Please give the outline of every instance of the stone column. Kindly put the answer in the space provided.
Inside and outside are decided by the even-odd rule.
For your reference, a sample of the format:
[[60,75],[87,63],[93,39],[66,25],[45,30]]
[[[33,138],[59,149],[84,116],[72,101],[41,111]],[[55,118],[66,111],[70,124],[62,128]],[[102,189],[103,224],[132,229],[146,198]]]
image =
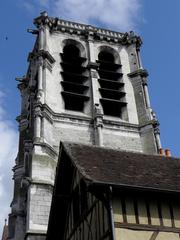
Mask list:
[[44,34],[44,50],[47,51],[48,51],[48,48],[47,37],[49,30],[50,29],[46,26],[45,25]]
[[142,62],[140,54],[140,48],[136,48],[137,57],[139,68],[139,69],[143,69]]
[[43,104],[44,103],[44,99],[43,84],[43,62],[44,62],[42,57],[39,57],[39,60],[38,65],[39,63],[38,70],[38,89],[37,98],[39,103]]
[[41,123],[41,138],[43,142],[44,140],[44,131],[45,119],[44,114],[42,114]]
[[143,77],[142,80],[142,81],[144,92],[146,104],[146,107],[148,108],[152,107],[150,105],[150,101],[148,89],[147,83],[147,79]]
[[153,124],[154,130],[154,134],[156,142],[158,153],[161,148],[162,150],[162,146],[160,138],[160,132],[159,125],[160,125],[156,117],[156,115],[154,111],[152,111]]
[[162,147],[161,141],[160,138],[160,131],[158,127],[154,129],[155,138],[156,140],[157,148],[159,151]]
[[92,40],[89,36],[88,42],[89,56],[89,61],[91,62],[95,62],[96,61],[94,53],[94,47],[93,38]]
[[102,131],[103,125],[103,115],[102,110],[99,105],[100,104],[95,104],[94,109],[94,120],[95,136],[95,145],[102,146],[103,146],[103,135]]
[[42,24],[39,28],[39,50],[43,50],[44,46],[44,28]]
[[34,118],[34,140],[36,141],[40,141],[41,137],[41,116],[42,118],[40,107],[36,107],[35,109],[34,116],[35,120]]
[[144,94],[145,102],[147,110],[147,114],[148,114],[150,119],[152,120],[153,119],[152,116],[152,111],[150,103],[149,93],[148,90],[148,86],[146,77],[142,77],[142,83]]
[[88,68],[89,68],[91,78],[92,92],[92,98],[93,106],[94,108],[95,104],[98,104],[99,106],[99,99],[98,82],[98,76],[99,78],[97,70],[99,65],[96,62],[95,56],[94,53],[94,48],[93,39],[91,39],[91,36],[89,36],[88,41],[89,58]]
[[102,110],[100,106],[99,95],[98,78],[99,78],[97,70],[99,66],[99,65],[96,61],[94,53],[94,46],[92,37],[90,34],[92,32],[90,32],[88,38],[88,44],[89,56],[89,60],[88,67],[90,72],[92,89],[92,105],[93,107],[92,112],[94,120],[94,139],[95,145],[102,146],[103,144],[103,134],[102,130],[103,126],[103,115]]

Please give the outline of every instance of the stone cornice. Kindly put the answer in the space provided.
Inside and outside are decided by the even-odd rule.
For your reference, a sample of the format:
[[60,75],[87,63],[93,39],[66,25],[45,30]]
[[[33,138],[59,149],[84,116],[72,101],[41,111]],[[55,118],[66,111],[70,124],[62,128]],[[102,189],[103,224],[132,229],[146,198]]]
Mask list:
[[139,124],[135,124],[127,122],[121,121],[112,120],[106,119],[103,118],[104,127],[106,128],[110,128],[107,126],[111,126],[111,128],[115,128],[113,127],[115,126],[119,128],[120,127],[124,127],[125,129],[130,128],[132,129],[130,130],[133,130],[138,131],[139,127]]
[[149,121],[146,121],[148,122],[139,126],[140,131],[144,128],[148,126],[149,126],[155,129],[160,127],[158,126],[160,125],[158,121],[159,120],[153,119]]
[[32,179],[31,182],[32,185],[38,185],[46,187],[48,187],[52,190],[53,190],[53,186],[54,186],[52,182],[42,180]]
[[98,40],[103,40],[109,42],[111,41],[115,43],[120,43],[124,45],[136,44],[137,47],[141,47],[142,41],[140,37],[135,35],[134,32],[130,31],[129,33],[123,33],[115,31],[107,30],[109,29],[98,28],[94,26],[79,23],[68,21],[62,19],[49,17],[47,13],[43,12],[40,16],[34,19],[34,24],[35,24],[37,28],[39,28],[43,26],[48,26],[51,32],[66,32],[70,34],[82,35],[89,40],[89,36],[91,39]]
[[33,146],[40,146],[45,148],[49,150],[49,151],[53,157],[57,157],[58,155],[58,154],[52,146],[51,146],[47,143],[39,141],[34,141],[33,144]]
[[37,235],[45,237],[47,233],[47,231],[43,230],[28,230],[28,232],[26,232],[25,239],[25,240],[29,239],[29,236],[36,236],[37,238]]
[[50,62],[49,63],[53,64],[55,61],[55,60],[51,54],[47,51],[43,50],[39,50],[39,51],[34,52],[36,51],[34,51],[30,53],[29,52],[28,61],[31,61],[32,59],[36,59],[40,57],[44,58],[42,59],[46,59]]
[[48,115],[50,121],[51,120],[52,122],[57,120],[58,119],[65,119],[69,118],[73,119],[77,119],[81,121],[91,122],[91,118],[87,116],[82,116],[65,113],[57,113],[52,110],[47,104],[37,104],[41,109],[43,115],[46,116]]
[[89,62],[87,66],[88,69],[93,69],[97,70],[98,69],[100,64],[96,62]]
[[26,89],[28,85],[29,79],[27,76],[22,76],[24,77],[17,77],[14,79],[20,83],[17,85],[17,87],[22,93],[25,89]]
[[148,77],[149,74],[148,73],[146,69],[139,69],[135,71],[128,74],[129,77],[132,78],[139,76],[142,77],[146,77],[144,78]]

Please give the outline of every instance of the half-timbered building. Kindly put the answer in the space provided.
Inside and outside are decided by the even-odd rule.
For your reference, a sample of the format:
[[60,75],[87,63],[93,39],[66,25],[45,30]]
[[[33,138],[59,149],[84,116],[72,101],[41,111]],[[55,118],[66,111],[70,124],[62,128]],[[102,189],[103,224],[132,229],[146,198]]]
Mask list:
[[139,153],[116,150],[100,147],[94,147],[80,144],[62,143],[60,149],[59,161],[57,169],[55,185],[50,215],[47,240],[55,239],[68,240],[153,240],[180,240],[180,159],[170,157],[150,155]]

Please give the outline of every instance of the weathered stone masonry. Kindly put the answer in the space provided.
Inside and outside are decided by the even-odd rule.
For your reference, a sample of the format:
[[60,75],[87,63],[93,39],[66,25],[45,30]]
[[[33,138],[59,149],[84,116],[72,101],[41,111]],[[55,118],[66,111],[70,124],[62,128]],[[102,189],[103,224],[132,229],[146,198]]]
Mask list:
[[[139,53],[141,39],[132,32],[128,33],[121,33],[99,28],[93,26],[76,23],[49,17],[45,12],[33,21],[37,29],[28,31],[37,35],[33,51],[28,55],[29,66],[26,76],[19,80],[18,86],[22,99],[21,112],[17,119],[19,123],[19,150],[14,169],[14,194],[11,206],[12,211],[9,218],[9,239],[44,239],[46,233],[58,154],[60,141],[70,141],[125,150],[154,154],[161,148],[157,120],[153,115],[149,100],[147,84],[147,71],[142,68]],[[76,62],[71,63],[76,55]],[[70,56],[73,50],[75,55]]]

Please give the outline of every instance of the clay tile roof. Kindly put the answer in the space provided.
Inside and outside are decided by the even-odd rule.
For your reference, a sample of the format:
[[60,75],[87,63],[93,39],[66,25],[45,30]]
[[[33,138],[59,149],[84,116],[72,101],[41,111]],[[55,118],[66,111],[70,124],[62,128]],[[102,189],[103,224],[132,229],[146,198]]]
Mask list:
[[86,145],[70,143],[66,142],[62,144],[63,148],[70,158],[73,163],[78,169],[85,178],[90,181],[94,183],[115,185],[125,187],[147,189],[170,192],[180,192],[180,159],[171,157],[164,157],[157,155],[150,155],[139,153],[118,150],[114,150],[102,147],[98,147]]

